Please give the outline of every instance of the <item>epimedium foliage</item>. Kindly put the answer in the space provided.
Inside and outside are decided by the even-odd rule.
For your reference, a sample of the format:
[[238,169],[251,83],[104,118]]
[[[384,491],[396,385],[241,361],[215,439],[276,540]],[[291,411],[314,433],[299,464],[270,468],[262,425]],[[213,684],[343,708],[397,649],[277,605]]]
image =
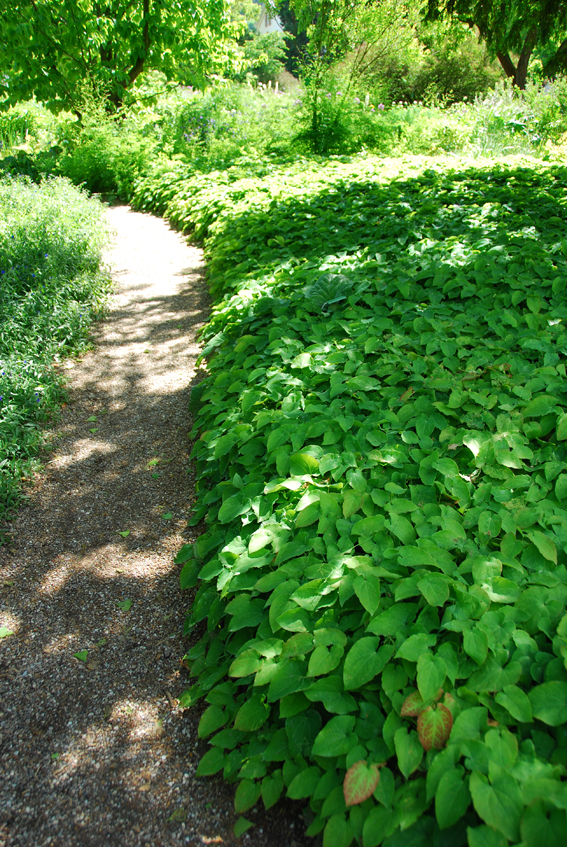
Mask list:
[[[199,500],[193,523],[206,520],[207,531],[179,553],[182,587],[198,586],[185,629],[202,635],[186,656],[196,683],[181,699],[184,706],[206,699],[198,734],[211,743],[197,770],[237,782],[235,808],[242,815],[261,799],[267,810],[283,795],[308,803],[314,816],[308,834],[323,832],[323,847],[405,847],[560,844],[566,827],[567,617],[567,396],[565,386],[567,253],[564,168],[471,168],[392,179],[370,161],[297,167],[229,185],[224,174],[169,194],[170,211],[187,227],[207,232],[210,278],[217,305],[204,337],[210,374],[197,390],[200,407],[194,431]],[[139,201],[152,205],[152,185],[147,183]],[[155,202],[163,208],[164,195],[155,182]]]

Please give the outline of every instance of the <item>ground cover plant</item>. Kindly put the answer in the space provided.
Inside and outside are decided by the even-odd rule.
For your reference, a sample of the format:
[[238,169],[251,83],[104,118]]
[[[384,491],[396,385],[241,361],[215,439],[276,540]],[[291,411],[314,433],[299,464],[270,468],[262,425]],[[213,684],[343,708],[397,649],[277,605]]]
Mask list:
[[269,809],[283,793],[311,807],[310,835],[323,831],[324,847],[347,847],[353,840],[365,847],[552,845],[561,843],[566,821],[567,604],[567,397],[565,386],[567,254],[565,168],[504,167],[432,169],[394,180],[369,161],[333,162],[219,185],[215,212],[212,179],[168,201],[185,226],[206,229],[211,289],[217,301],[203,348],[211,373],[196,391],[198,500],[193,522],[205,520],[208,528],[195,545],[180,551],[182,587],[199,585],[185,629],[200,636],[186,657],[196,681],[181,702],[207,701],[198,732],[212,744],[197,771],[237,781],[235,807],[243,815],[260,800]]
[[62,380],[55,367],[63,357],[86,348],[90,324],[102,310],[110,279],[100,270],[101,252],[107,236],[102,207],[66,181],[57,178],[36,186],[23,178],[0,178],[0,514],[4,515],[17,501],[20,480],[32,468],[42,442],[41,426],[59,404],[63,396]]

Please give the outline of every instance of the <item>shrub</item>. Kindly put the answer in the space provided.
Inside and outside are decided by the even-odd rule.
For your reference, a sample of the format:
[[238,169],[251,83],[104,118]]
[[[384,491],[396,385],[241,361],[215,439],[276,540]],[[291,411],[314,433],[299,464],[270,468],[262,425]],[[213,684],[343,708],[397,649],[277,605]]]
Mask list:
[[137,129],[134,112],[112,115],[106,112],[103,104],[89,99],[85,104],[80,120],[67,120],[59,125],[59,143],[63,151],[58,163],[58,171],[76,184],[83,184],[92,192],[117,195],[120,199],[127,199],[131,196],[135,182],[149,166],[156,143]]

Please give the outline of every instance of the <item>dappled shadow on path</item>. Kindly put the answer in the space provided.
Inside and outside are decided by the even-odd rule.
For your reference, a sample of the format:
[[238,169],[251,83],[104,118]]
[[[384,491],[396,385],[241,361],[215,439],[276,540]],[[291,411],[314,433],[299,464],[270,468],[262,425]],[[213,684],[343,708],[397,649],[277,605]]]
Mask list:
[[[28,502],[11,525],[12,544],[0,550],[0,622],[15,633],[0,642],[0,757],[4,773],[0,786],[0,845],[177,845],[233,842],[233,789],[218,780],[195,780],[195,767],[206,746],[197,740],[198,712],[182,712],[175,702],[190,681],[182,659],[188,645],[181,633],[189,598],[179,591],[179,568],[172,561],[181,544],[192,539],[185,522],[192,503],[188,403],[191,387],[198,381],[196,332],[207,318],[208,302],[199,253],[157,219],[119,209],[110,212],[120,238],[112,259],[119,290],[107,319],[95,329],[96,348],[70,369],[69,401],[53,431],[52,449],[44,470],[28,491]],[[259,823],[245,843],[286,847],[303,844],[296,810],[283,804],[268,815],[249,815]]]

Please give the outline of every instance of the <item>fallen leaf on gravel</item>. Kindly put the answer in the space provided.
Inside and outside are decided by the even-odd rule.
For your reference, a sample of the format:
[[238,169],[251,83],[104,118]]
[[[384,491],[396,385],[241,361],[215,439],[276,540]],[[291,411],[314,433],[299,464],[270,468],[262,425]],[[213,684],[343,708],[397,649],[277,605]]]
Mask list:
[[98,641],[96,647],[102,647],[106,645],[107,644],[107,640],[106,638],[102,638],[99,642]]
[[156,465],[160,462],[160,459],[158,458],[153,458],[148,461],[148,468],[152,467]]
[[51,756],[51,758],[55,761],[60,758],[60,753],[52,753]]
[[10,630],[9,629],[9,628],[5,626],[1,626],[0,629],[0,638],[4,638],[14,634],[14,632]]
[[14,585],[14,580],[7,580],[3,582],[3,587],[10,587]]
[[164,514],[163,513],[162,517],[164,520],[168,520],[172,519],[173,515],[171,512],[168,512]]
[[153,473],[151,474],[152,478],[157,479],[160,477],[160,473],[159,472],[157,473]]
[[97,418],[97,416],[96,415],[92,415],[86,420],[89,422],[96,422]]
[[172,822],[176,821],[181,822],[185,821],[187,817],[187,813],[183,808],[179,808],[171,814],[171,815],[168,819],[168,821]]
[[246,832],[249,828],[253,826],[253,822],[250,821],[241,816],[237,821],[234,826],[233,830],[236,837],[238,838]]
[[87,661],[88,654],[88,650],[83,650],[73,654],[74,657],[83,662]]
[[95,433],[98,431],[98,428],[90,428],[89,431],[94,434]]
[[128,530],[124,531],[119,531],[119,533],[118,534],[125,538],[129,536],[130,532],[131,531]]
[[132,605],[132,600],[130,599],[126,599],[122,601],[118,600],[116,602],[119,608],[123,611],[129,611]]

